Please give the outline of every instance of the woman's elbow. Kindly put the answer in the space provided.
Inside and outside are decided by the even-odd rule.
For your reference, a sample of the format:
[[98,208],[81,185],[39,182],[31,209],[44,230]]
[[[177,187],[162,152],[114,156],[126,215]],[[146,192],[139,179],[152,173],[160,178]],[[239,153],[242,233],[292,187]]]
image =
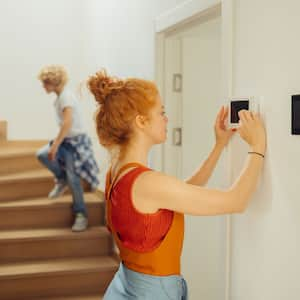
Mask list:
[[236,208],[235,208],[233,212],[231,213],[236,214],[243,214],[246,210],[247,207],[245,206],[241,206]]
[[241,214],[245,212],[247,208],[247,203],[246,201],[242,201],[241,197],[232,191],[228,191],[228,198],[230,205],[229,209],[231,214]]

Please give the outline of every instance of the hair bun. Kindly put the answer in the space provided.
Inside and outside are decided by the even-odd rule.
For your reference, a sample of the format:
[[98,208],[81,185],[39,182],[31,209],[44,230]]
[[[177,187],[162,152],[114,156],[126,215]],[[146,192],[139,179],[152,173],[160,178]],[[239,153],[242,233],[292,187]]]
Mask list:
[[87,84],[89,89],[94,96],[96,100],[99,104],[104,104],[108,97],[115,92],[123,88],[125,84],[126,83],[122,80],[116,77],[112,77],[108,76],[106,70],[102,69],[94,75],[90,77]]

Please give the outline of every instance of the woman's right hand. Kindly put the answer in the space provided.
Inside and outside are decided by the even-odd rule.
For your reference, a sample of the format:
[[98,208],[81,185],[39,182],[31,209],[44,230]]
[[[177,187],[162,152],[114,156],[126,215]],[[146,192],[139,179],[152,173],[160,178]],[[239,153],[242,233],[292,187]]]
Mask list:
[[251,112],[246,110],[242,110],[240,111],[239,112],[240,122],[238,131],[242,139],[246,141],[252,149],[254,151],[258,152],[262,154],[265,154],[266,142],[266,134],[264,125],[262,120],[258,114],[254,114]]

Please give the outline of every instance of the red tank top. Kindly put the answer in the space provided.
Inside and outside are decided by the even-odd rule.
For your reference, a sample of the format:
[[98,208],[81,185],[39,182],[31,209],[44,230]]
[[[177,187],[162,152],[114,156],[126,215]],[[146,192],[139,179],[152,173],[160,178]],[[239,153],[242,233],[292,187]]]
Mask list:
[[160,243],[168,232],[172,223],[174,212],[162,209],[155,213],[151,214],[145,214],[138,211],[134,206],[132,199],[132,187],[137,177],[142,173],[151,170],[145,167],[139,167],[130,171],[120,178],[118,182],[114,186],[111,192],[111,220],[114,228],[119,238],[124,246],[132,250],[139,252],[147,252],[152,250],[159,246]]

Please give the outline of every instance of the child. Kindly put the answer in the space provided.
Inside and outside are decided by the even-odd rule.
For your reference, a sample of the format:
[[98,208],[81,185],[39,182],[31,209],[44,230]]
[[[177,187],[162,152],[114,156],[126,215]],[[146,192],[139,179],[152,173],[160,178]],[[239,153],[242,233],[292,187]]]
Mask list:
[[85,131],[78,101],[74,95],[66,86],[68,78],[66,70],[62,66],[54,65],[43,67],[37,78],[42,82],[44,88],[47,93],[55,93],[57,97],[54,104],[57,120],[60,129],[55,139],[45,146],[40,149],[37,153],[38,159],[55,175],[55,186],[48,196],[50,198],[55,198],[60,196],[69,188],[72,194],[73,202],[73,211],[75,215],[75,221],[72,227],[72,231],[82,231],[86,230],[88,225],[87,212],[84,200],[84,194],[81,182],[81,178],[87,181],[90,185],[92,190],[96,189],[99,183],[97,177],[99,171],[93,155],[92,146],[91,142]]

